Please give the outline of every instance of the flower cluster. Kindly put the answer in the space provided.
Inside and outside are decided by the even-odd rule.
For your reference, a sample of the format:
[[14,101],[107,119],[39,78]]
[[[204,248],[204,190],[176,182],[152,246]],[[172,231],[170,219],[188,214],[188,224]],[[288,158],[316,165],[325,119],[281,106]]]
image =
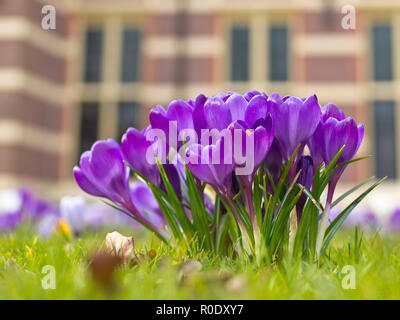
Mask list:
[[34,223],[38,223],[43,219],[49,216],[57,216],[59,213],[58,208],[51,203],[43,199],[37,197],[29,190],[24,188],[22,189],[7,189],[0,192],[0,231],[10,231],[15,229],[20,224],[27,221]]
[[[23,224],[28,224],[36,229],[39,235],[46,237],[59,230],[72,234],[79,235],[85,230],[95,230],[111,226],[118,226],[129,225],[136,228],[140,227],[140,225],[114,209],[101,203],[88,204],[83,197],[79,196],[75,197],[68,196],[62,197],[58,206],[47,200],[38,197],[31,191],[25,188],[21,189],[7,189],[0,192],[0,232],[8,232],[13,231],[19,226]],[[137,204],[140,210],[147,210],[152,213],[160,210],[156,201],[149,188],[145,183],[137,182],[132,185],[132,197]]]
[[[389,233],[395,231],[400,231],[400,208],[397,207],[392,210],[386,214],[375,212],[370,208],[367,208],[355,210],[352,213],[344,223],[343,226],[348,228],[355,227],[359,227],[366,231],[371,231],[375,233],[378,229],[385,233]],[[340,212],[340,211],[334,209],[331,213],[331,219],[335,218]]]
[[[112,139],[96,142],[89,151],[82,154],[80,164],[73,169],[75,180],[83,190],[92,195],[109,199],[119,208],[158,234],[163,234],[167,228],[176,236],[182,229],[186,239],[201,234],[196,228],[207,227],[210,234],[215,227],[215,216],[231,212],[239,231],[261,229],[275,237],[275,223],[284,225],[297,211],[296,231],[300,225],[306,206],[311,207],[310,202],[317,203],[324,190],[328,186],[325,210],[319,206],[310,210],[308,222],[317,224],[316,251],[320,250],[328,228],[329,212],[336,185],[347,165],[353,158],[359,149],[364,133],[363,125],[348,117],[334,103],[321,107],[315,94],[304,99],[292,96],[281,97],[275,93],[268,95],[262,92],[250,91],[243,95],[233,92],[207,97],[201,94],[193,100],[176,100],[171,102],[167,109],[158,106],[151,110],[149,116],[150,125],[141,131],[130,127],[119,144]],[[131,172],[148,183],[162,211],[152,210],[140,210],[140,201],[132,196]],[[210,186],[216,195],[213,206],[205,192]],[[228,230],[234,225],[230,219]],[[316,220],[313,209],[318,209]],[[234,232],[227,232],[232,239]],[[265,239],[268,247],[271,239]]]

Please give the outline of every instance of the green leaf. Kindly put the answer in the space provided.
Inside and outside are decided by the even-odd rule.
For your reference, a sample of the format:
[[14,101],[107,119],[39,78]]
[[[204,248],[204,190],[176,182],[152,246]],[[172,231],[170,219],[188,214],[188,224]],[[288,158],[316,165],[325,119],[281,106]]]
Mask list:
[[167,196],[166,198],[169,203],[174,210],[175,216],[179,222],[185,234],[188,241],[192,241],[191,240],[194,234],[193,226],[184,209],[181,202],[175,192],[168,178],[163,166],[157,156],[157,163],[164,186],[167,192]]
[[321,250],[321,255],[323,254],[329,244],[329,243],[337,231],[351,212],[369,193],[384,181],[387,177],[384,177],[376,182],[351,203],[351,204],[338,215],[328,227],[325,233],[324,242],[324,243]]
[[368,155],[366,156],[365,156],[357,158],[342,162],[338,164],[338,167],[344,166],[358,161],[366,159],[371,157],[372,156]]
[[375,177],[374,176],[367,179],[356,186],[352,188],[343,194],[334,201],[332,202],[331,207],[332,208],[342,201],[343,200],[352,193],[356,191],[363,186],[368,183],[375,179]]
[[193,226],[196,231],[198,237],[200,242],[204,244],[206,249],[211,250],[212,248],[212,242],[210,228],[211,216],[210,218],[205,208],[203,196],[200,193],[198,187],[196,183],[193,175],[190,171],[187,165],[185,163],[186,179],[186,184],[188,188],[189,202],[193,220]]

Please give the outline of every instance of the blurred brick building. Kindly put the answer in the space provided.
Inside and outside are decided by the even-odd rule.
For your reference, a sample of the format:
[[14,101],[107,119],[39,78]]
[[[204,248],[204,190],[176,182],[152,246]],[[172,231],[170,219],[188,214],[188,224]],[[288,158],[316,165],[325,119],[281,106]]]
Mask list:
[[[193,98],[199,93],[211,94],[231,90],[242,92],[251,89],[302,96],[317,93],[321,104],[333,101],[366,126],[366,137],[359,155],[374,154],[373,158],[356,165],[347,175],[347,181],[359,181],[373,174],[390,177],[392,182],[398,182],[400,130],[396,130],[400,117],[400,0],[384,0],[337,1],[333,0],[111,0],[0,0],[0,188],[28,184],[53,196],[66,192],[78,192],[72,181],[72,169],[82,151],[88,149],[94,140],[112,137],[118,139],[128,126],[145,127],[148,111],[157,104],[167,105],[173,98]],[[52,4],[57,10],[55,30],[42,30],[42,6]],[[356,8],[356,30],[342,29],[342,7],[350,4]],[[397,183],[389,183],[390,187],[397,191]]]

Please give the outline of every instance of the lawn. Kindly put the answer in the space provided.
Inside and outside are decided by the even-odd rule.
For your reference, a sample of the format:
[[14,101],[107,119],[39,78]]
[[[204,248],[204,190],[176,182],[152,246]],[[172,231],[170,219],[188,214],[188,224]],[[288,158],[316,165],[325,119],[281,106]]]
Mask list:
[[[253,261],[237,257],[216,257],[212,259],[205,254],[189,256],[179,248],[167,248],[148,233],[134,233],[136,253],[144,254],[134,266],[128,265],[117,267],[108,286],[103,285],[93,277],[91,262],[94,253],[105,247],[105,234],[114,230],[106,230],[96,233],[84,233],[81,237],[69,238],[57,233],[46,240],[33,234],[27,226],[18,228],[14,233],[0,234],[0,299],[254,299],[400,299],[400,236],[395,234],[382,236],[378,233],[362,234],[353,230],[340,231],[318,266],[310,262],[276,260],[273,265],[258,265]],[[47,269],[42,267],[52,265],[55,271],[55,289],[44,289],[41,282],[49,274]],[[123,230],[125,236],[133,231]]]

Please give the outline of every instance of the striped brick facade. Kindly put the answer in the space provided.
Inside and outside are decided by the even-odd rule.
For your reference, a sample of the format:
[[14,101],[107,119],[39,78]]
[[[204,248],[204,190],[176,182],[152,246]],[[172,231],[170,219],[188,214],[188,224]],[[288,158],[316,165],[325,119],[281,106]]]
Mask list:
[[0,1],[0,155],[0,188],[13,186],[30,185],[40,188],[44,192],[51,191],[63,181],[70,179],[71,154],[74,144],[70,134],[71,130],[71,115],[72,105],[67,98],[65,92],[68,85],[70,28],[70,18],[61,11],[57,16],[57,29],[52,32],[44,31],[41,26],[43,2],[34,0],[28,1],[20,0]]
[[[377,99],[390,99],[396,101],[396,111],[400,105],[400,40],[393,40],[394,80],[390,83],[375,83],[371,76],[371,25],[376,21],[389,21],[393,27],[394,39],[400,39],[400,3],[395,0],[332,1],[316,0],[79,0],[72,1],[52,0],[2,0],[0,4],[0,152],[0,187],[29,184],[55,196],[67,192],[78,192],[72,181],[71,170],[78,156],[79,142],[80,105],[84,102],[99,103],[98,138],[117,137],[118,107],[119,102],[134,101],[138,106],[137,121],[140,127],[147,125],[148,110],[158,104],[167,105],[169,101],[178,98],[192,98],[201,92],[210,95],[229,90],[244,92],[251,89],[303,96],[318,93],[321,105],[333,101],[367,126],[366,137],[359,155],[374,154],[374,131],[370,104]],[[230,30],[235,25],[245,25],[249,31],[249,80],[244,82],[230,80],[231,45]],[[269,60],[270,50],[268,35],[269,28],[283,25],[288,28],[288,81],[271,81]],[[120,82],[120,72],[123,30],[127,27],[134,27],[140,30],[139,80],[131,83]],[[85,33],[93,26],[103,31],[101,82],[95,83],[84,83]],[[41,6],[52,3],[57,9],[57,29],[48,31],[41,30]],[[369,159],[358,165],[346,174],[346,181],[359,181],[373,174],[375,159]],[[343,30],[341,7],[353,3],[357,10],[357,30]],[[400,160],[400,147],[397,151]]]

